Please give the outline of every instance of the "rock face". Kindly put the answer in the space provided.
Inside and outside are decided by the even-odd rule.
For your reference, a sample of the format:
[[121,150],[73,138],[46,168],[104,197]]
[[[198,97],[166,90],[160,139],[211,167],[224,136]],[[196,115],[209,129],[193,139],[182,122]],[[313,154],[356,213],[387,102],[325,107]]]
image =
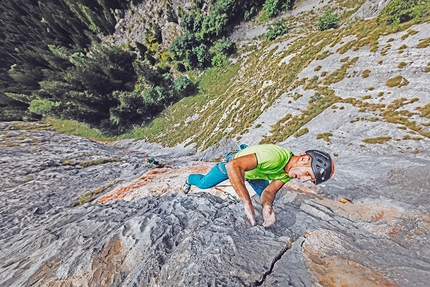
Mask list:
[[[258,225],[253,227],[246,221],[242,203],[236,204],[214,193],[194,190],[187,195],[180,192],[181,183],[191,170],[197,171],[200,163],[184,149],[163,150],[156,146],[140,142],[120,142],[117,147],[103,145],[80,137],[63,135],[47,130],[16,129],[17,123],[1,123],[0,128],[1,162],[2,178],[0,212],[0,286],[427,286],[430,267],[429,230],[430,225],[428,189],[430,180],[429,160],[413,158],[392,158],[357,156],[353,166],[348,167],[347,161],[339,159],[336,164],[343,167],[337,173],[345,175],[372,162],[372,179],[355,172],[354,180],[335,180],[329,188],[323,187],[316,193],[298,191],[292,188],[284,188],[278,193],[275,203],[277,222],[271,228],[263,229],[259,198],[254,195],[253,200],[256,208]],[[109,199],[70,207],[81,195],[102,187],[102,197]],[[151,169],[142,159],[149,154],[169,164],[162,169]],[[114,195],[127,188],[131,198],[117,199]],[[150,176],[165,177],[165,187],[156,192],[158,179]],[[385,164],[391,161],[397,161],[397,166]],[[152,179],[153,185],[145,184]]]

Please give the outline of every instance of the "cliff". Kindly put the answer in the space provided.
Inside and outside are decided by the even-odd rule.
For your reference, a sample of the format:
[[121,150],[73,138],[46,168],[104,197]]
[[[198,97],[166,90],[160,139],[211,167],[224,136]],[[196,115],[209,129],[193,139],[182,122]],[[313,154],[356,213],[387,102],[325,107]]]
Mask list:
[[[426,286],[430,267],[428,243],[430,217],[428,192],[430,179],[427,157],[358,155],[337,161],[337,175],[334,181],[318,191],[298,185],[282,189],[274,203],[278,221],[272,228],[263,228],[258,196],[254,195],[258,224],[254,228],[246,221],[242,205],[229,200],[223,191],[232,192],[228,184],[204,192],[194,188],[187,196],[180,191],[182,183],[189,172],[204,171],[212,165],[199,161],[187,149],[177,148],[162,150],[157,145],[140,142],[128,142],[118,147],[108,146],[79,137],[63,135],[47,130],[15,123],[3,123],[0,130],[2,182],[0,213],[0,260],[1,264],[0,281],[5,286],[337,286]],[[72,207],[73,203],[98,189],[102,194],[97,201]],[[152,169],[142,158],[150,154],[167,164],[164,168]]]

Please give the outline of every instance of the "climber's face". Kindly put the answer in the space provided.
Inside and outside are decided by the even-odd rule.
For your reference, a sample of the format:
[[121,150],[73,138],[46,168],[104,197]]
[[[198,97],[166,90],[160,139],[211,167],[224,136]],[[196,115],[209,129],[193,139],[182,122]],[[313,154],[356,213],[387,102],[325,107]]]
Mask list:
[[315,183],[316,179],[311,166],[311,159],[309,155],[305,154],[301,155],[300,155],[298,159],[294,165],[289,169],[288,173],[289,177],[298,179],[302,182],[304,182],[311,181]]

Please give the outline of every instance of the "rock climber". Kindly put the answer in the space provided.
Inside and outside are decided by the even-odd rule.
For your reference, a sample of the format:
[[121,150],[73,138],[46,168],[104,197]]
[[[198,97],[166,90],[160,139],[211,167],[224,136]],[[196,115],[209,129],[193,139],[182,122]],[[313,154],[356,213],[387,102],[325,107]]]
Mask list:
[[163,167],[163,164],[151,157],[147,157],[146,159],[145,157],[145,161],[149,163],[151,165],[153,165],[158,168],[161,167]]
[[241,149],[237,152],[231,152],[226,155],[223,160],[212,168],[206,175],[198,174],[190,174],[183,187],[183,191],[187,194],[190,190],[192,185],[205,189],[213,187],[225,180],[229,179],[234,189],[241,200],[244,204],[245,213],[251,225],[256,226],[256,217],[249,193],[245,185],[246,180],[257,194],[261,197],[262,213],[264,221],[262,226],[267,227],[273,225],[276,220],[275,214],[272,206],[277,193],[285,183],[295,178],[299,179],[302,182],[312,181],[316,185],[326,181],[332,177],[334,172],[334,163],[329,154],[325,152],[317,150],[308,150],[303,154],[295,155],[289,150],[277,145],[271,144],[262,144]]

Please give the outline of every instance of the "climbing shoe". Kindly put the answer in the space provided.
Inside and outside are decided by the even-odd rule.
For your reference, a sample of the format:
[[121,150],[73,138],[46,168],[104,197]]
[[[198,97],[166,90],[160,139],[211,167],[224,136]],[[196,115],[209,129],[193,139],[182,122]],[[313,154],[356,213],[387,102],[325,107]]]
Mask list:
[[191,188],[191,184],[189,184],[186,180],[183,186],[183,191],[186,195],[190,190]]

